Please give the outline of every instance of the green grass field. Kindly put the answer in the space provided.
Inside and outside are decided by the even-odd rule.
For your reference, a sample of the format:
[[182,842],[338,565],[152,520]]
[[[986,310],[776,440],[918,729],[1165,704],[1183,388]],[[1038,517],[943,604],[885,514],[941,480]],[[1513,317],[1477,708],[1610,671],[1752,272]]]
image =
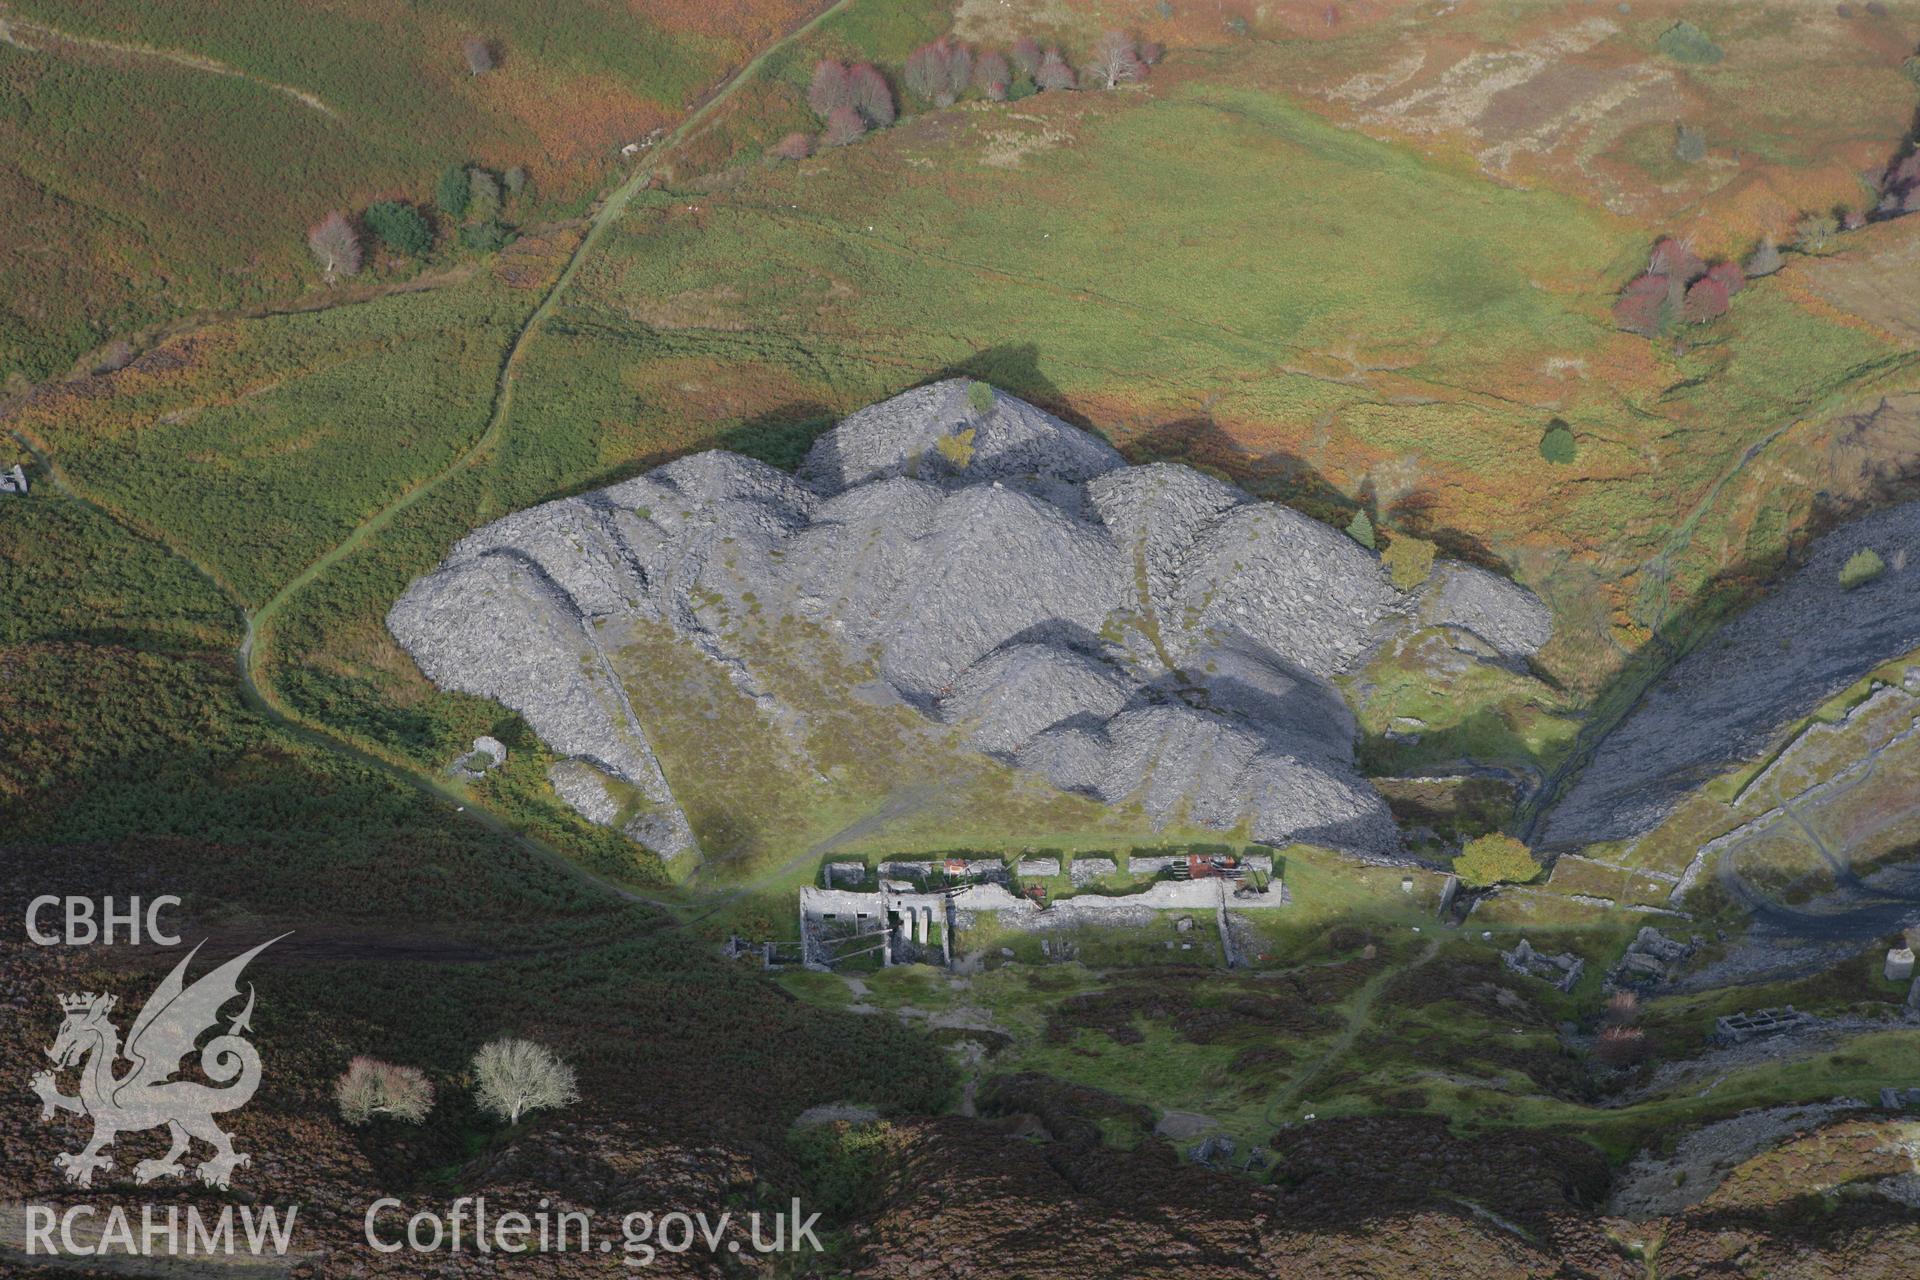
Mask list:
[[521,294],[473,286],[263,320],[183,343],[184,368],[137,366],[116,377],[111,397],[67,400],[30,409],[20,423],[57,439],[59,458],[77,482],[211,569],[250,605],[257,605],[401,493],[444,468],[480,435],[491,407],[492,382],[512,333],[530,305]]
[[[794,0],[739,5],[731,14],[692,6],[645,12],[608,0],[554,7],[490,0],[308,6],[198,1],[161,7],[117,1],[79,6],[23,0],[8,7],[9,37],[0,46],[0,196],[16,230],[0,248],[0,388],[54,376],[108,339],[204,309],[249,308],[296,297],[321,283],[304,247],[305,230],[333,208],[352,213],[381,198],[431,204],[435,177],[450,163],[527,169],[531,185],[511,211],[515,223],[578,215],[621,165],[620,148],[667,124],[806,9]],[[471,35],[490,42],[498,67],[481,77],[467,73],[461,43]],[[368,279],[406,278],[421,264],[375,259],[370,248]],[[455,227],[442,225],[434,265],[467,256],[452,243]]]

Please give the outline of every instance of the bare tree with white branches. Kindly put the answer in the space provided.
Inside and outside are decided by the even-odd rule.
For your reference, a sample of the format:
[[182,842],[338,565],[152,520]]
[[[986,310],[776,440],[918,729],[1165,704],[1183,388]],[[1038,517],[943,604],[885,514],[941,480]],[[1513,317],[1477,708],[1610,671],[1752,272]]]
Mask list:
[[504,1038],[484,1044],[470,1064],[475,1082],[475,1099],[482,1110],[514,1124],[530,1110],[559,1108],[580,1100],[574,1070],[545,1047],[527,1040]]
[[1107,89],[1116,88],[1119,84],[1144,78],[1146,68],[1139,55],[1136,43],[1130,36],[1118,31],[1109,31],[1103,35],[1095,46],[1094,59],[1088,70],[1088,79],[1099,78]]
[[830,147],[842,147],[859,140],[867,131],[867,124],[858,111],[850,106],[841,106],[833,109],[828,117],[822,139],[823,144]]

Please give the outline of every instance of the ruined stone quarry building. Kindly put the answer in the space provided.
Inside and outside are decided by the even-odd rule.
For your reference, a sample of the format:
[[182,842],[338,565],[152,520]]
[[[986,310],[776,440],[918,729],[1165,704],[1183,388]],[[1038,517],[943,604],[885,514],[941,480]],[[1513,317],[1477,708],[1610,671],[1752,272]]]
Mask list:
[[810,887],[801,889],[798,906],[803,962],[808,968],[825,969],[856,956],[877,952],[884,966],[909,957],[932,963],[937,928],[938,964],[952,964],[955,933],[964,933],[978,914],[990,914],[1003,926],[1026,930],[1062,929],[1084,924],[1140,926],[1161,912],[1178,911],[1213,914],[1229,964],[1235,960],[1228,922],[1228,911],[1275,909],[1292,901],[1282,881],[1270,879],[1263,890],[1242,890],[1235,881],[1219,878],[1182,881],[1158,881],[1137,892],[1113,895],[1090,893],[1056,900],[1044,906],[995,881],[976,881],[944,891],[925,891],[904,880],[882,879],[877,891]]

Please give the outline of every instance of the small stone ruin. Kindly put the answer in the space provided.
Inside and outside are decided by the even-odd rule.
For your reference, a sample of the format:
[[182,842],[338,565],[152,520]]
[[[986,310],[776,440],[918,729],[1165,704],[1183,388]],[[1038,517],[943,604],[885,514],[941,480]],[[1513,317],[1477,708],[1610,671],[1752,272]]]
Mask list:
[[1783,1008],[1769,1008],[1722,1016],[1716,1019],[1716,1038],[1724,1044],[1739,1044],[1758,1038],[1811,1027],[1820,1021],[1815,1016],[1788,1005]]
[[1073,884],[1078,888],[1101,878],[1115,874],[1118,868],[1114,859],[1105,857],[1083,857],[1072,860],[1069,870],[1069,876]]
[[1890,981],[1907,981],[1913,977],[1915,969],[1915,954],[1911,948],[1903,945],[1889,950],[1885,957],[1884,977]]
[[1224,1167],[1237,1150],[1235,1140],[1224,1134],[1216,1134],[1206,1138],[1194,1148],[1193,1157],[1197,1163],[1214,1167]]
[[459,757],[449,766],[449,773],[468,780],[476,780],[505,764],[508,757],[508,748],[495,737],[483,735],[473,740],[470,750]]
[[1536,951],[1526,939],[1522,938],[1513,950],[1501,953],[1504,966],[1511,971],[1545,981],[1563,992],[1569,992],[1578,982],[1584,971],[1584,959],[1571,953],[1548,955]]
[[945,886],[959,881],[1009,883],[1006,864],[999,859],[985,858],[966,859],[949,858],[934,860],[885,860],[878,865],[878,873],[884,879],[904,880],[923,887]]
[[1636,988],[1662,985],[1676,980],[1682,966],[1695,953],[1698,940],[1683,942],[1668,938],[1652,927],[1642,928],[1621,959],[1608,974],[1608,986],[1616,988]]

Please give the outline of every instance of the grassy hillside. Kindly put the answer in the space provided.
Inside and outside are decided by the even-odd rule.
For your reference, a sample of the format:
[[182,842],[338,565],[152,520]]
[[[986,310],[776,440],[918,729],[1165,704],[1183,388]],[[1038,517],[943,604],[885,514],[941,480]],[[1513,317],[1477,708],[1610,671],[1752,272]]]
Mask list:
[[[0,244],[0,385],[51,376],[110,338],[197,308],[247,306],[294,295],[319,283],[304,246],[305,229],[335,207],[351,212],[383,197],[430,204],[435,177],[450,163],[527,168],[531,183],[515,222],[575,214],[621,164],[619,148],[670,122],[722,76],[807,11],[798,0],[748,0],[721,6],[540,5],[504,0],[418,4],[104,3],[79,6],[16,0],[0,13],[0,203],[16,233]],[[484,75],[469,75],[461,47],[468,36],[487,40],[498,66]],[[408,274],[414,263],[375,264],[378,274]],[[443,227],[439,257],[450,257],[451,228]]]
[[[1872,206],[1862,175],[1885,167],[1911,123],[1915,91],[1901,64],[1920,39],[1920,10],[1909,4],[1839,6],[1709,0],[1642,0],[1625,10],[1531,1],[1449,11],[1412,3],[1372,6],[1366,15],[1319,29],[1312,39],[1275,43],[1267,54],[1272,81],[1297,91],[1331,117],[1375,134],[1459,154],[1499,182],[1544,184],[1695,240],[1702,253],[1743,253],[1763,234],[1786,238],[1802,213]],[[1693,150],[1678,145],[1682,125],[1693,135]]]
[[[703,183],[642,193],[592,247],[513,371],[513,401],[488,449],[470,454],[494,409],[495,379],[539,292],[574,241],[555,235],[545,255],[454,275],[429,291],[207,329],[166,344],[125,371],[46,392],[17,410],[14,423],[48,445],[83,489],[200,564],[249,610],[281,595],[254,649],[263,679],[284,708],[410,768],[435,772],[480,731],[517,735],[513,768],[466,791],[620,877],[654,874],[567,815],[545,789],[540,748],[490,704],[431,691],[383,630],[387,604],[463,532],[504,512],[628,476],[690,449],[720,444],[788,466],[836,415],[957,367],[1096,426],[1134,457],[1188,460],[1343,524],[1353,510],[1515,572],[1554,603],[1560,635],[1545,661],[1566,692],[1509,680],[1453,720],[1521,762],[1550,767],[1567,749],[1568,715],[1660,629],[1691,618],[1724,576],[1776,559],[1811,512],[1813,491],[1767,451],[1794,431],[1803,445],[1835,410],[1911,377],[1905,349],[1808,294],[1795,267],[1740,294],[1730,316],[1656,344],[1615,330],[1607,309],[1655,230],[1553,190],[1504,187],[1468,163],[1340,129],[1270,89],[1270,52],[1250,45],[1177,54],[1142,87],[917,112],[893,129],[796,165],[745,164]],[[792,85],[816,52],[898,54],[928,31],[929,13],[853,4],[777,55],[709,121],[726,138]],[[1575,434],[1573,462],[1547,462],[1539,444],[1555,420]],[[839,824],[814,796],[815,822],[786,841],[801,849]],[[778,867],[789,853],[752,838],[741,865]],[[367,534],[361,524],[402,499],[410,504]]]
[[110,395],[89,394],[84,388],[41,396],[15,418],[20,427],[55,437],[62,462],[102,500],[165,536],[255,606],[380,508],[447,464],[480,434],[491,406],[492,381],[514,328],[530,306],[522,294],[476,282],[475,286],[269,319],[185,338],[113,377]]

